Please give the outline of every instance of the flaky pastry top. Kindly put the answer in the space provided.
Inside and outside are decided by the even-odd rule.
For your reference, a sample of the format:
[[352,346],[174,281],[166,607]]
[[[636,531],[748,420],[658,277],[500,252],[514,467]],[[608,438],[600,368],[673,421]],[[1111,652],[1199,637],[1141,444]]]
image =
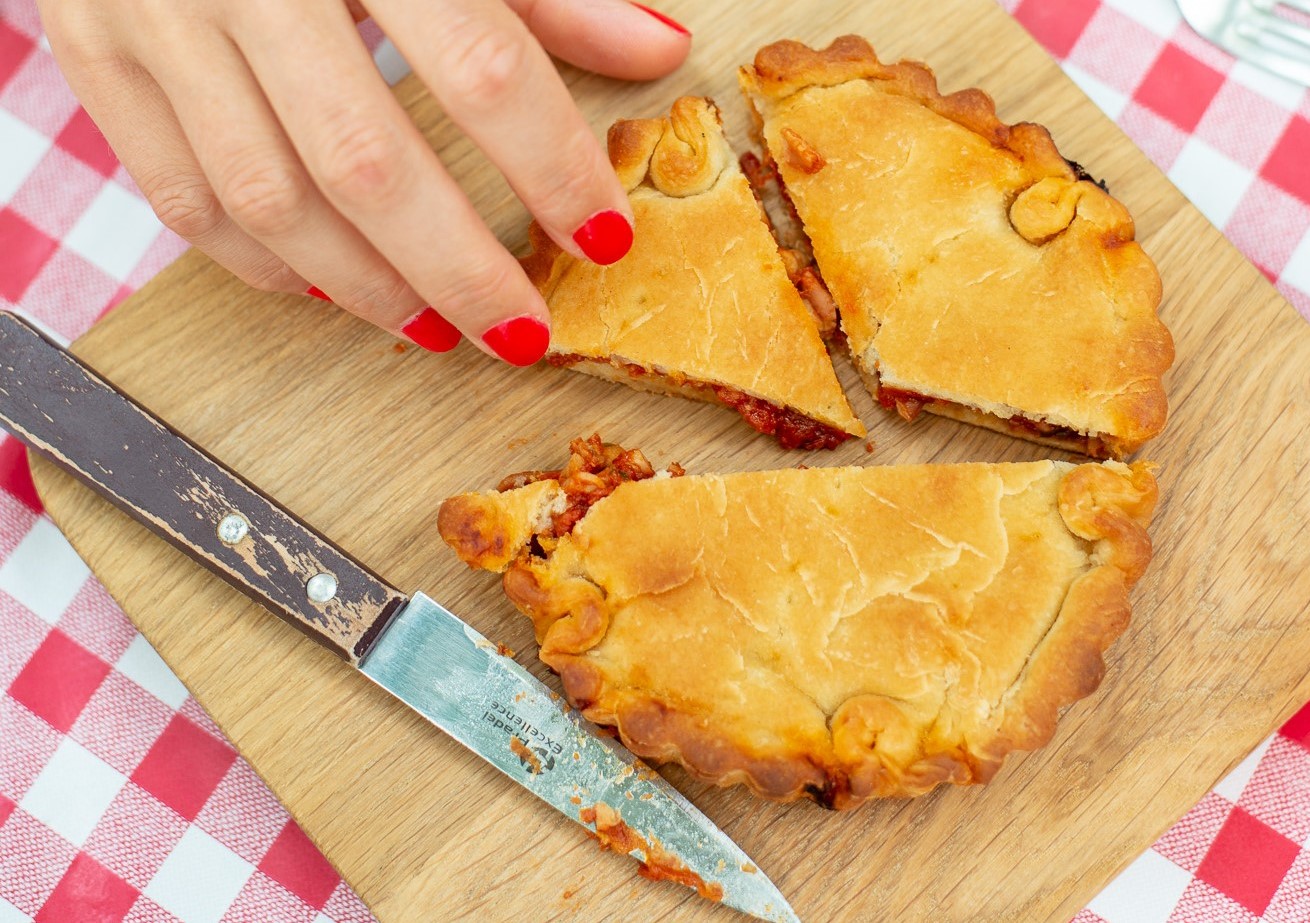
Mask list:
[[635,237],[630,253],[612,266],[598,266],[563,253],[535,223],[531,229],[533,251],[520,262],[542,292],[552,313],[551,354],[614,362],[670,379],[727,387],[857,436],[865,432],[846,400],[813,317],[793,285],[762,212],[723,135],[718,109],[707,98],[685,97],[675,102],[667,118],[618,121],[608,132],[610,158],[633,204]]
[[884,64],[864,39],[847,35],[821,51],[788,40],[764,47],[740,74],[741,85],[758,118],[758,129],[814,248],[815,259],[838,305],[856,363],[889,387],[972,407],[1004,419],[1015,415],[1103,437],[1115,455],[1129,454],[1164,427],[1167,405],[1160,378],[1173,361],[1173,340],[1156,315],[1162,289],[1156,268],[1135,240],[1134,221],[1125,207],[1060,154],[1045,127],[1001,122],[990,96],[975,88],[942,95],[930,68],[915,62]]
[[558,482],[546,481],[518,490],[460,495],[442,505],[440,534],[469,565],[503,572],[505,593],[534,622],[542,660],[560,674],[567,697],[593,721],[616,727],[626,745],[646,759],[679,762],[701,778],[723,784],[743,783],[764,797],[785,801],[807,796],[833,808],[849,808],[873,797],[919,795],[944,782],[987,782],[1010,750],[1039,748],[1052,736],[1059,709],[1096,689],[1103,672],[1102,653],[1128,623],[1128,589],[1140,578],[1152,554],[1145,527],[1157,498],[1150,465],[1041,463],[814,469],[655,479],[620,484],[560,538],[523,542],[525,516],[547,516],[565,502]]

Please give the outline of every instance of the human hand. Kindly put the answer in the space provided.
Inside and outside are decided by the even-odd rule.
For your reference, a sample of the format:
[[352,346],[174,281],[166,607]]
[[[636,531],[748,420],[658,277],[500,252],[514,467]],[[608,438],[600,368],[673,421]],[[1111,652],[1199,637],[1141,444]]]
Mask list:
[[651,79],[675,69],[690,51],[690,33],[656,12],[618,0],[371,0],[366,14],[357,0],[40,0],[41,14],[53,51],[73,88],[163,222],[249,284],[268,291],[312,293],[311,285],[352,313],[435,352],[449,350],[465,335],[486,352],[520,366],[540,359],[549,343],[549,314],[543,299],[484,223],[385,85],[356,31],[355,22],[371,14],[415,69],[449,117],[488,155],[550,236],[573,255],[606,264],[622,257],[631,244],[631,209],[606,156],[551,63],[547,51],[578,66],[623,79]]

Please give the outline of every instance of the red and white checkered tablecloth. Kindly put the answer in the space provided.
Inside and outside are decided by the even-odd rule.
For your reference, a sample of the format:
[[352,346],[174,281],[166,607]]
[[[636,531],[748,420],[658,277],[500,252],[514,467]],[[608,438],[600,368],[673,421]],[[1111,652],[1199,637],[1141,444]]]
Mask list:
[[[17,442],[0,439],[0,756],[0,923],[85,923],[369,922],[371,915],[120,611],[42,512]],[[1000,0],[1062,63],[1067,72],[1276,285],[1310,319],[1310,93],[1213,49],[1184,26],[1171,0]],[[31,0],[0,0],[0,305],[17,308],[63,338],[73,339],[182,251],[182,242],[163,229],[57,72]],[[1076,917],[1076,923],[1310,923],[1310,705],[1261,746]],[[383,73],[396,77],[405,67],[393,48],[365,26]]]

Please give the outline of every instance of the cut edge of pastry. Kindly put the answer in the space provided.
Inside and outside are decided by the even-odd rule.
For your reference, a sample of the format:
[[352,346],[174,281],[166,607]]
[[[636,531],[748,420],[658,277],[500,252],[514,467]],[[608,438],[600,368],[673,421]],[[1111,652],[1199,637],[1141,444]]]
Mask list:
[[[1039,749],[1052,739],[1062,710],[1095,691],[1105,673],[1104,653],[1128,625],[1132,613],[1128,593],[1142,576],[1153,554],[1147,528],[1158,498],[1153,463],[1112,461],[1071,465],[1058,486],[1057,508],[1068,531],[1090,544],[1093,566],[1072,582],[1053,624],[1032,651],[1018,677],[994,705],[1002,713],[991,735],[946,752],[931,747],[921,731],[914,760],[891,770],[875,747],[879,734],[896,734],[898,717],[879,696],[857,696],[842,704],[829,718],[834,753],[856,769],[835,771],[798,756],[759,757],[730,749],[700,717],[682,713],[653,697],[631,696],[610,707],[603,706],[604,678],[586,654],[606,636],[610,618],[604,591],[581,572],[545,587],[537,578],[537,566],[591,509],[630,476],[601,478],[608,484],[582,500],[552,474],[568,482],[625,452],[594,437],[574,441],[569,465],[560,472],[531,472],[501,483],[508,490],[455,496],[443,503],[438,523],[442,537],[470,567],[502,572],[505,595],[533,621],[541,660],[559,674],[568,700],[591,721],[615,727],[623,743],[639,756],[657,762],[677,762],[698,778],[724,786],[741,783],[761,797],[784,802],[809,798],[831,809],[850,809],[874,797],[915,797],[944,783],[979,784],[991,780],[1010,752]],[[543,509],[552,524],[540,532]],[[672,469],[655,476],[680,475],[680,466]]]
[[[762,130],[768,106],[808,87],[829,87],[860,79],[887,81],[895,92],[915,99],[926,107],[1016,155],[1038,179],[1019,194],[1011,207],[1011,221],[1018,233],[1039,245],[1071,222],[1074,212],[1097,221],[1107,239],[1120,245],[1135,242],[1135,226],[1129,210],[1110,195],[1104,181],[1094,179],[1081,165],[1062,156],[1046,128],[1033,123],[1006,124],[998,117],[993,99],[982,89],[970,88],[942,95],[930,67],[915,61],[883,64],[868,41],[854,34],[837,38],[825,49],[814,49],[794,40],[777,41],[758,50],[753,64],[739,68],[739,82],[751,115],[752,134],[762,157],[763,175],[776,184],[790,221],[769,215],[779,241],[804,237],[803,253],[811,251],[804,226],[791,201]],[[1136,383],[1132,391],[1134,418],[1118,433],[1104,433],[1079,426],[1073,421],[998,404],[983,404],[966,397],[919,386],[899,386],[894,371],[882,367],[872,344],[862,355],[851,348],[850,355],[871,393],[884,408],[895,410],[909,422],[922,410],[1033,442],[1101,459],[1124,459],[1162,431],[1167,417],[1167,399],[1159,376]],[[1152,260],[1142,253],[1143,268],[1149,270],[1147,299],[1156,313],[1162,299],[1161,281]],[[1161,323],[1162,341],[1158,361],[1160,375],[1173,364],[1173,338]],[[787,146],[792,157],[805,157],[803,138]],[[816,266],[812,283],[832,302]]]
[[[630,193],[644,185],[666,196],[685,197],[707,193],[721,183],[739,175],[736,157],[721,130],[721,114],[711,98],[686,96],[674,101],[668,118],[620,120],[610,127],[607,145],[611,162],[625,190]],[[868,432],[846,402],[846,417],[818,415],[773,402],[765,396],[727,382],[694,378],[654,366],[644,366],[624,356],[584,354],[558,351],[553,346],[547,351],[546,362],[649,392],[679,396],[732,408],[756,431],[775,437],[783,448],[832,449],[851,438],[863,438]],[[548,301],[572,260],[535,220],[529,227],[530,251],[518,261],[531,281]],[[795,275],[787,268],[802,300],[810,309],[823,338],[824,317],[809,279],[811,274]],[[761,206],[759,219],[773,228]]]

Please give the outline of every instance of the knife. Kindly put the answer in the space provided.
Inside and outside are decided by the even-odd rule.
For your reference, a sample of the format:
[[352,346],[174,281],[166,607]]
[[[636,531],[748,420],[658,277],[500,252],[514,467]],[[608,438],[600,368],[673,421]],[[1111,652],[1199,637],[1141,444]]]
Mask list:
[[565,816],[595,830],[602,840],[642,861],[655,877],[669,877],[695,887],[703,895],[763,920],[800,922],[782,895],[752,860],[673,787],[567,705],[548,688],[463,621],[421,592],[408,598],[277,503],[162,422],[17,315],[0,310],[0,425],[50,458],[203,565],[341,657],[347,663]]

